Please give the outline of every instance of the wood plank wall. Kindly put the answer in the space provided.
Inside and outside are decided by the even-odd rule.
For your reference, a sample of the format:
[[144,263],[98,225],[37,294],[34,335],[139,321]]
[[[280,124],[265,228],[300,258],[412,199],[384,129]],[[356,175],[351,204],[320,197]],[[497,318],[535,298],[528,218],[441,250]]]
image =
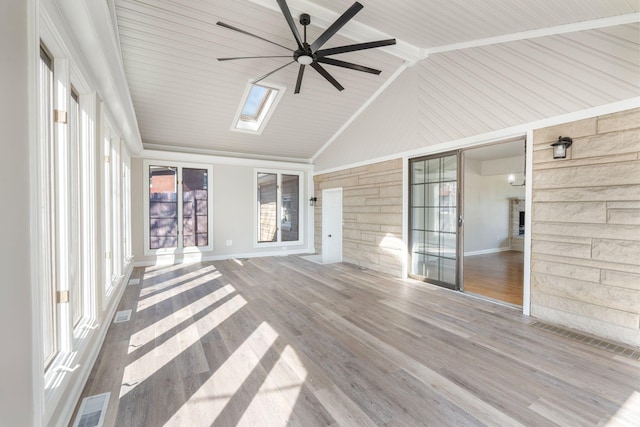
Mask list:
[[404,252],[402,241],[402,159],[398,159],[375,164],[314,176],[314,195],[318,198],[315,209],[315,244],[317,253],[321,253],[322,245],[322,189],[343,188],[343,260],[356,265],[387,273],[395,277],[400,277],[402,273],[402,259]]
[[[635,346],[640,346],[640,108],[542,129],[534,131],[532,233],[531,314],[539,319],[570,327]],[[553,159],[550,144],[560,136],[572,136],[573,142],[566,159]]]

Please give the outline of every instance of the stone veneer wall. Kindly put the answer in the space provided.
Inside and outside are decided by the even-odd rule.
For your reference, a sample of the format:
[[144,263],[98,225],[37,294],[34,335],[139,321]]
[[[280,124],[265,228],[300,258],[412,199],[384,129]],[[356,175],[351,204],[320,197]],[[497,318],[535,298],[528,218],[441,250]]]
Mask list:
[[402,276],[402,259],[404,252],[402,240],[402,212],[403,208],[402,195],[403,181],[402,160],[398,159],[370,165],[314,176],[315,197],[318,198],[315,209],[315,244],[317,253],[321,253],[322,237],[322,189],[343,188],[343,261],[390,274],[397,277]]
[[[573,328],[635,346],[640,346],[640,108],[538,130],[534,132],[533,181],[531,296],[531,314],[539,319]],[[553,160],[550,144],[560,136],[573,137],[573,144],[564,160]]]

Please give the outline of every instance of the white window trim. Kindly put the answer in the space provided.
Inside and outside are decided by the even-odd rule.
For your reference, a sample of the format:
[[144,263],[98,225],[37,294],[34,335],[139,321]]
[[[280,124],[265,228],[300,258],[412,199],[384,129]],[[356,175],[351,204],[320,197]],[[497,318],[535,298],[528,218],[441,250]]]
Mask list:
[[[91,358],[95,356],[93,346],[109,325],[109,311],[115,309],[116,291],[108,304],[104,298],[103,267],[105,263],[103,243],[103,168],[102,157],[103,136],[102,121],[106,115],[106,109],[98,100],[95,83],[90,80],[91,73],[77,49],[54,2],[44,1],[32,10],[30,21],[33,25],[29,49],[30,56],[33,60],[30,77],[35,89],[30,95],[32,117],[38,125],[31,140],[30,181],[32,211],[31,216],[32,237],[30,237],[34,269],[32,277],[33,310],[32,395],[36,404],[33,418],[38,425],[56,424],[74,409],[69,398],[82,389],[82,379],[89,375]],[[77,159],[70,158],[69,127],[62,123],[53,124],[52,142],[43,147],[40,138],[39,114],[40,104],[39,94],[38,61],[40,46],[44,46],[53,63],[54,73],[54,108],[69,113],[70,87],[74,87],[79,95],[81,148]],[[71,239],[78,244],[81,282],[83,289],[82,317],[74,327],[69,303],[55,304],[57,352],[49,365],[45,365],[43,346],[46,329],[42,316],[43,295],[40,291],[44,283],[56,283],[56,291],[70,290],[69,271],[65,255]],[[79,216],[80,236],[70,234],[70,218],[67,214],[72,206],[70,182],[68,174],[71,160],[80,164]],[[118,204],[130,197],[129,189],[122,187]],[[126,151],[126,144],[120,146],[121,163]],[[121,213],[120,232],[125,232]],[[51,159],[51,169],[45,159]]]
[[108,119],[104,113],[104,104],[101,103],[102,116],[101,137],[100,149],[102,154],[101,159],[101,178],[103,226],[103,245],[101,253],[103,261],[102,290],[104,300],[107,301],[113,290],[113,283],[111,278],[114,270],[112,260],[113,254],[112,247],[113,241],[112,236],[114,232],[112,228],[113,225],[112,218],[114,211],[112,206],[111,189],[112,184],[111,171],[111,148],[113,133],[114,133]]
[[127,195],[131,195],[131,156],[123,149],[122,158],[122,190],[124,195],[122,208],[123,210],[123,259],[126,264],[129,264],[133,257],[131,241],[131,200]]
[[[85,81],[75,65],[71,62],[71,86],[75,89],[78,96],[77,139],[77,152],[76,156],[78,185],[78,197],[76,209],[78,214],[77,259],[78,264],[77,277],[81,294],[80,309],[80,317],[77,323],[73,324],[73,317],[76,313],[71,313],[72,346],[73,350],[77,350],[88,333],[90,325],[94,324],[97,314],[95,301],[96,297],[94,287],[95,283],[95,248],[96,236],[94,223],[95,219],[95,113],[95,94],[91,93]],[[71,112],[69,112],[69,123],[71,123]],[[73,308],[70,302],[69,307]]]
[[[213,221],[213,195],[212,186],[213,168],[211,164],[192,163],[164,160],[145,159],[143,162],[143,193],[144,201],[143,205],[144,225],[144,255],[150,256],[171,255],[211,252],[214,250]],[[180,233],[178,237],[179,245],[175,248],[150,249],[150,242],[149,200],[149,166],[159,166],[178,167],[178,225]],[[182,201],[182,168],[207,169],[208,200],[207,217],[208,224],[207,228],[208,232],[208,246],[182,248],[183,229],[182,222],[182,211],[181,207]]]
[[[304,245],[304,220],[305,216],[304,189],[304,180],[305,172],[295,170],[258,168],[254,168],[253,193],[253,244],[254,248],[280,247],[297,246]],[[258,242],[259,232],[258,203],[258,177],[259,173],[276,174],[278,187],[276,199],[277,201],[277,215],[276,222],[278,225],[277,242]],[[299,177],[298,217],[299,228],[298,235],[299,239],[295,241],[281,241],[281,232],[280,228],[281,220],[281,205],[282,201],[281,194],[281,176],[284,175],[295,175]]]
[[[37,221],[37,239],[39,248],[37,262],[37,296],[40,302],[39,313],[39,327],[41,342],[43,347],[39,347],[44,371],[51,369],[60,350],[57,331],[58,327],[55,299],[55,293],[58,289],[56,273],[56,263],[54,259],[56,253],[55,200],[55,192],[51,185],[52,170],[51,165],[54,160],[55,153],[53,149],[55,133],[52,117],[47,117],[47,123],[41,122],[44,105],[42,80],[40,75],[41,63],[39,49],[38,54],[37,76],[38,92],[38,129],[37,152],[37,204],[38,208]],[[47,88],[50,93],[47,106],[55,109],[55,92],[56,82],[54,56],[49,54],[47,45],[46,53],[51,62],[52,74]],[[48,355],[43,354],[44,340],[48,333],[52,333],[52,353]],[[49,315],[53,316],[53,320],[48,319]],[[51,111],[47,108],[47,115]],[[45,134],[47,139],[43,141]]]
[[230,131],[246,133],[256,135],[260,135],[276,109],[286,90],[286,87],[262,81],[255,84],[257,85],[273,89],[276,91],[271,100],[267,101],[267,105],[262,108],[257,119],[257,124],[255,129],[238,127],[240,122],[242,122],[241,118],[243,109],[249,95],[254,84],[250,80],[245,89],[238,108],[233,120]]

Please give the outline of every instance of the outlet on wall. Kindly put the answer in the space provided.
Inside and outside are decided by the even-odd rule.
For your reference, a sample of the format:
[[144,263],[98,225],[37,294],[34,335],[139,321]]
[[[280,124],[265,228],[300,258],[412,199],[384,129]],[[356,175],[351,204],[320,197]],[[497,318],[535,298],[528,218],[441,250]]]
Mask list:
[[232,240],[226,240],[226,246],[232,246]]

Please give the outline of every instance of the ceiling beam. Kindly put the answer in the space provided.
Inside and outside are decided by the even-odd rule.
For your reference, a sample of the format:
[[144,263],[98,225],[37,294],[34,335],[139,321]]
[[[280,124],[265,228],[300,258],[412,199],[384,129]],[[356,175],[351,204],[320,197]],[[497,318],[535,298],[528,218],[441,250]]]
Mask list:
[[447,52],[464,49],[503,43],[540,37],[570,33],[580,31],[597,29],[640,22],[640,13],[632,13],[623,15],[573,23],[557,26],[549,27],[486,38],[473,40],[424,49],[426,56],[433,54]]
[[[287,3],[293,16],[296,17],[303,13],[308,13],[311,17],[311,25],[324,29],[328,28],[344,11],[335,12],[311,2],[307,0],[288,0]],[[394,38],[394,35],[390,35],[369,26],[363,24],[354,19],[339,31],[339,35],[343,36],[360,43],[378,40]],[[379,50],[404,60],[412,64],[426,56],[424,50],[405,41],[396,39],[396,44],[392,46],[378,48]],[[281,13],[275,1],[271,0],[249,0],[250,2]]]

